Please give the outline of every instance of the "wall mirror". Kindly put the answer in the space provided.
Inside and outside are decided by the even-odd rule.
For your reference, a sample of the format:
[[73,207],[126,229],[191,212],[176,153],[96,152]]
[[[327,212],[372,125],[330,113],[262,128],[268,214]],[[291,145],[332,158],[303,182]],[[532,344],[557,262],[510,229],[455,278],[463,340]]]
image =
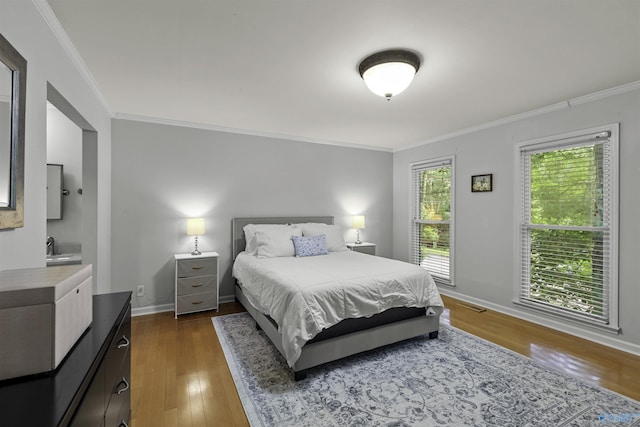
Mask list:
[[47,220],[59,220],[63,219],[63,194],[69,194],[68,190],[64,190],[64,167],[60,164],[47,164]]
[[24,150],[26,83],[27,62],[9,42],[0,33],[0,229],[7,229],[23,227],[24,223]]

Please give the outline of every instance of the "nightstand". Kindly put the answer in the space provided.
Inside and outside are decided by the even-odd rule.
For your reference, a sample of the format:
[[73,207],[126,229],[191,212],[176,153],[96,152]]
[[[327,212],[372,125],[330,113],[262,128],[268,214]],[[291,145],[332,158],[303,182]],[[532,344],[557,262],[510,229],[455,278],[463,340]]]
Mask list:
[[346,245],[350,250],[371,255],[375,255],[376,253],[376,244],[367,242],[363,242],[361,243],[347,243]]
[[217,310],[219,305],[218,253],[214,252],[204,252],[200,255],[182,254],[175,254],[175,318],[182,314],[215,309]]

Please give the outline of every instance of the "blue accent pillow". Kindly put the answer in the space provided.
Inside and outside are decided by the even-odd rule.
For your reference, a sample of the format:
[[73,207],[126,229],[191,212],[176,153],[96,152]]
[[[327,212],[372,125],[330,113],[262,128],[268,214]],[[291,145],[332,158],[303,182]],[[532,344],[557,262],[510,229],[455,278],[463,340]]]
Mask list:
[[326,235],[322,234],[316,236],[306,237],[296,236],[292,236],[296,257],[303,257],[320,255],[324,255],[328,254],[326,242]]

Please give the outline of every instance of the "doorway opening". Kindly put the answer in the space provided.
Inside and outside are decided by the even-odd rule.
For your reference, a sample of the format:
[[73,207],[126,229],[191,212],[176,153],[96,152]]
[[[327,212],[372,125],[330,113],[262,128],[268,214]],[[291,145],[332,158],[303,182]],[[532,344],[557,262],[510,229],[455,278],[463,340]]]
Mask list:
[[97,132],[81,114],[49,83],[47,83],[47,237],[46,245],[47,255],[47,265],[56,265],[73,263],[92,264],[93,272],[93,294],[97,293],[96,273],[98,268],[97,249],[97,179],[98,165]]

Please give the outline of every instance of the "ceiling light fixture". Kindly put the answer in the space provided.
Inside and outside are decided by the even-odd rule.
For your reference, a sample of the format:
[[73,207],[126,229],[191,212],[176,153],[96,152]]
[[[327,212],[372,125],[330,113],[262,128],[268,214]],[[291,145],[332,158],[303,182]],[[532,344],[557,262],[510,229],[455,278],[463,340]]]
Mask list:
[[377,95],[384,97],[388,100],[392,97],[404,91],[411,83],[420,66],[420,58],[414,53],[407,50],[397,49],[378,52],[369,56],[362,61],[359,66],[359,72],[365,83],[370,90]]

